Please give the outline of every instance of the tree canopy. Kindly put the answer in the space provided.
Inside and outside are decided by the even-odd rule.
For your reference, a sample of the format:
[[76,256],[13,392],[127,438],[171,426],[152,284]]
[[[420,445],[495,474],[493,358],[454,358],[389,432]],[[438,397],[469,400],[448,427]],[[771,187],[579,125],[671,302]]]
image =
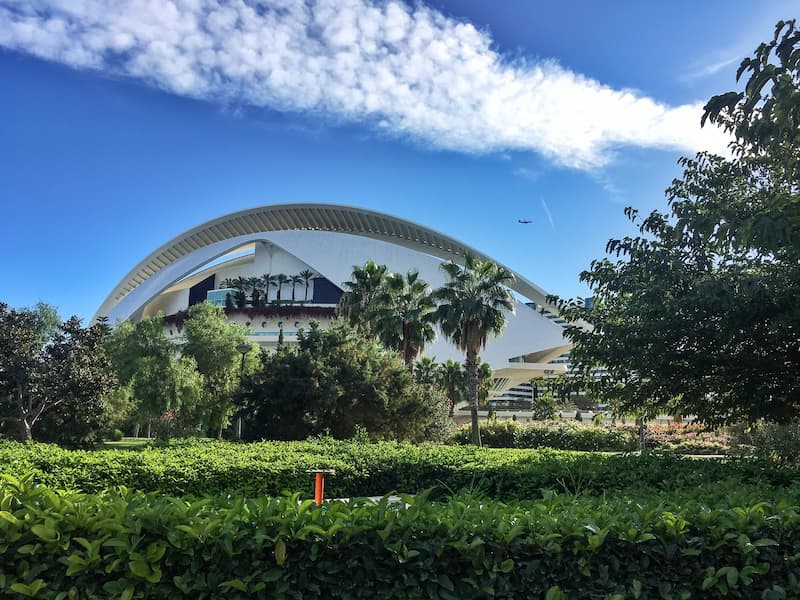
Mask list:
[[486,345],[490,337],[498,335],[505,328],[507,312],[513,312],[513,299],[507,286],[513,281],[513,273],[490,261],[482,261],[467,252],[464,267],[452,262],[443,264],[442,268],[448,279],[434,295],[438,304],[435,317],[444,335],[465,352],[465,374],[471,411],[472,429],[472,440],[475,445],[480,445],[480,430],[478,424],[479,387],[478,364],[478,354]]
[[0,421],[18,425],[17,435],[23,440],[31,440],[35,432],[48,441],[57,441],[71,445],[90,445],[95,442],[102,427],[105,407],[102,399],[114,389],[116,381],[103,345],[104,331],[98,327],[83,328],[78,317],[72,317],[53,330],[52,319],[41,317],[56,314],[50,310],[12,309],[0,302]]
[[[703,119],[724,127],[733,137],[730,159],[705,153],[679,161],[685,172],[666,190],[671,213],[655,211],[641,219],[633,209],[625,209],[640,234],[609,241],[607,251],[612,257],[594,261],[580,279],[590,285],[594,296],[589,310],[577,301],[560,301],[561,312],[570,323],[567,333],[575,345],[570,358],[588,382],[591,368],[604,364],[608,375],[590,384],[622,412],[694,414],[709,425],[759,419],[787,420],[800,414],[800,210],[800,34],[792,21],[778,23],[773,41],[760,45],[753,56],[742,61],[736,79],[746,77],[744,90],[714,96],[706,105]],[[591,328],[579,326],[581,320],[590,322]]]
[[337,438],[350,438],[362,427],[375,439],[407,439],[417,441],[431,439],[446,432],[447,408],[444,395],[433,386],[417,384],[401,359],[396,353],[383,347],[377,340],[360,335],[344,323],[338,323],[323,332],[315,322],[308,332],[298,332],[298,345],[284,346],[273,353],[261,352],[259,367],[245,379],[241,398],[247,438],[300,439],[326,432]]

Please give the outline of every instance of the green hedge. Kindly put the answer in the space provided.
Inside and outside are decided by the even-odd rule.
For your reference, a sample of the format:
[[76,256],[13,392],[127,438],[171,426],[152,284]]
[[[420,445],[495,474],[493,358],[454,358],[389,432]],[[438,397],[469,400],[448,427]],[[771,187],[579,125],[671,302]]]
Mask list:
[[331,503],[319,508],[294,496],[253,499],[210,497],[192,501],[122,489],[93,495],[55,491],[8,479],[0,487],[0,594],[44,598],[195,598],[348,598],[435,598],[454,599],[487,598],[797,598],[800,593],[800,523],[797,488],[769,492],[748,486],[724,489],[714,486],[664,494],[647,492],[610,498],[548,494],[534,502],[508,504],[462,495],[434,503],[424,496],[404,497],[400,503],[360,501]]
[[[523,423],[511,420],[498,420],[481,423],[482,442],[486,446],[498,448],[549,448],[563,450],[629,452],[638,449],[638,428],[634,425],[595,425],[568,420],[538,421]],[[649,424],[646,433],[646,448],[684,454],[729,454],[729,435],[704,430],[700,425],[663,425]],[[449,439],[450,443],[466,445],[470,443],[470,426],[466,424],[456,429]]]
[[[563,450],[624,452],[637,450],[638,445],[638,436],[634,427],[622,426],[589,425],[573,421],[536,421],[525,424],[511,420],[499,420],[481,424],[482,443],[487,446],[498,448],[549,448]],[[463,444],[470,444],[470,424],[458,428],[450,438],[452,443]]]
[[36,481],[55,487],[93,492],[120,485],[135,489],[181,495],[240,493],[248,496],[278,495],[286,489],[311,494],[311,478],[306,472],[309,468],[325,467],[337,470],[327,486],[331,497],[383,495],[392,489],[411,494],[430,487],[445,489],[479,489],[496,499],[519,499],[540,497],[542,489],[600,493],[632,487],[647,487],[667,490],[729,480],[785,487],[798,475],[794,469],[779,469],[766,461],[744,460],[728,461],[683,459],[672,456],[624,456],[548,450],[515,450],[427,444],[416,445],[392,443],[364,444],[326,440],[302,442],[268,442],[245,444],[226,442],[185,443],[139,450],[69,451],[48,444],[0,444],[0,471],[18,476],[31,472]]

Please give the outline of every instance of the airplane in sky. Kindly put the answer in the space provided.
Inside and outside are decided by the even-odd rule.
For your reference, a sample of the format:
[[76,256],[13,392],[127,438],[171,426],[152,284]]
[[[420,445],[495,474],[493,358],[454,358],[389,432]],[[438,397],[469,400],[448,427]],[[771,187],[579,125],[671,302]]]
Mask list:
[[532,223],[532,220],[520,219],[518,219],[518,223],[523,224],[528,224]]

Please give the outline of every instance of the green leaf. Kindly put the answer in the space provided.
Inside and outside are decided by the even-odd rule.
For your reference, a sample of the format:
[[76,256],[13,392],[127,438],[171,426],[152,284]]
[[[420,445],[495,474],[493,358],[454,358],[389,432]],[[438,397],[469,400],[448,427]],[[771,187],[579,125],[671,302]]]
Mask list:
[[554,586],[549,588],[545,596],[545,600],[565,600],[565,596],[558,586]]
[[284,569],[274,568],[267,571],[263,576],[263,580],[268,582],[272,582],[276,581],[280,579],[284,576]]
[[137,560],[129,562],[129,568],[133,574],[144,579],[148,579],[152,574],[149,564],[143,560]]
[[4,510],[0,510],[0,518],[5,520],[14,525],[17,525],[21,522],[14,515],[9,512]]
[[286,560],[286,547],[285,542],[280,538],[275,545],[274,551],[276,562],[277,564],[282,566]]
[[514,565],[514,561],[511,559],[507,559],[500,564],[499,570],[504,573],[508,573],[509,572],[513,569]]
[[36,597],[39,591],[46,587],[46,583],[41,579],[37,579],[29,584],[25,584],[20,582],[15,583],[10,586],[11,590],[27,597]]
[[439,586],[447,590],[452,592],[455,588],[453,583],[449,576],[443,573],[438,576],[438,580]]
[[60,536],[57,531],[47,526],[38,524],[31,527],[31,532],[38,537],[43,540],[47,542],[54,542],[58,540]]

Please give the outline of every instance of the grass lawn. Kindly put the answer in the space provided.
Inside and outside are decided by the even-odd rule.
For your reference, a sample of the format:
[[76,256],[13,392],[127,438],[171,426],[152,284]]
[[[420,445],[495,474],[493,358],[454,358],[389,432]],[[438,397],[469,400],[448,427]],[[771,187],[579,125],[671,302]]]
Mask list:
[[151,444],[153,440],[148,438],[123,437],[121,441],[104,441],[101,446],[102,449],[135,450],[139,450]]

